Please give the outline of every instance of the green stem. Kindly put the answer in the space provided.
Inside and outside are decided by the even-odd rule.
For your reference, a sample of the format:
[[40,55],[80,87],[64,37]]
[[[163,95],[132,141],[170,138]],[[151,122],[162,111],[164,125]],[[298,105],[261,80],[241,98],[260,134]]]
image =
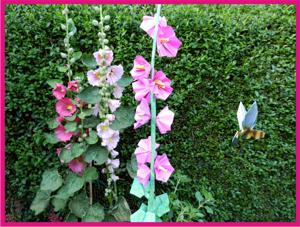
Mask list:
[[[102,5],[100,5],[100,18],[99,29],[101,30],[102,36],[104,33],[104,27],[103,18]],[[105,45],[104,42],[104,37],[101,38],[100,47],[101,45],[103,50]]]
[[68,16],[68,5],[65,5],[65,9],[67,9],[66,11],[67,11],[65,15],[66,23],[66,38],[68,41],[68,45],[66,46],[67,50],[67,66],[68,70],[67,74],[69,82],[71,81],[70,70],[70,53],[69,48],[70,50],[69,35],[69,27],[68,18],[69,20]]

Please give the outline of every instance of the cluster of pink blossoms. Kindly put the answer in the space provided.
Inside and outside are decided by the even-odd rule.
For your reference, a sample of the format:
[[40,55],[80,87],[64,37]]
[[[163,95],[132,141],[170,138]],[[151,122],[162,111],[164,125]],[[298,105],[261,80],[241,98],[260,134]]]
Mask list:
[[[136,129],[149,122],[151,118],[151,113],[149,105],[151,92],[154,95],[156,99],[165,100],[170,96],[173,90],[171,86],[171,80],[165,75],[163,71],[154,71],[154,78],[149,78],[152,66],[141,56],[136,56],[134,60],[134,66],[130,73],[135,82],[132,84],[135,94],[135,98],[139,103],[136,109],[134,129]],[[157,48],[159,56],[175,57],[181,44],[180,40],[176,36],[172,27],[167,25],[166,18],[160,16],[159,21],[157,37]],[[151,136],[146,139],[142,139],[138,144],[138,148],[136,148],[135,153],[138,165],[137,176],[141,183],[146,186],[150,179],[151,171],[148,165],[151,161]],[[155,159],[154,168],[157,181],[167,182],[174,170],[170,163],[166,154],[160,155],[155,154]],[[160,111],[156,117],[156,124],[161,134],[164,134],[170,131],[174,118],[174,113],[166,106]],[[143,21],[140,27],[151,37],[153,38],[155,25],[155,21],[154,17],[144,16]],[[156,144],[156,150],[160,145]]]

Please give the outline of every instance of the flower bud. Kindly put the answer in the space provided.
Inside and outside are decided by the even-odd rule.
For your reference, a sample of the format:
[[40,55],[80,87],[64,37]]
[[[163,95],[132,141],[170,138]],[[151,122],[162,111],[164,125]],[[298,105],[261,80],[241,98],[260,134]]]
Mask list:
[[62,30],[66,30],[66,25],[65,24],[61,24],[61,28]]
[[103,42],[104,44],[108,44],[109,41],[106,39],[104,39]]
[[110,16],[108,15],[107,14],[104,18],[104,20],[109,21],[110,20]]
[[70,61],[71,65],[72,64],[75,62],[75,58],[71,58]]
[[109,31],[110,30],[110,26],[108,25],[107,24],[104,28],[105,31]]
[[78,141],[81,142],[84,140],[82,138],[78,138]]
[[85,133],[81,136],[84,138],[88,137],[87,136],[87,134]]
[[92,20],[92,24],[95,26],[98,26],[99,24],[100,23],[96,20]]
[[69,24],[73,23],[73,21],[70,17],[67,21],[68,25]]
[[75,34],[72,30],[70,33],[69,31],[69,35],[70,37],[74,35]]
[[99,10],[101,9],[97,6],[93,6],[93,9],[97,12],[101,11]]
[[73,53],[74,51],[74,49],[72,48],[70,48],[68,49],[69,53]]
[[67,54],[61,52],[60,54],[62,58],[67,58]]
[[64,10],[62,12],[63,15],[65,15],[69,12],[68,8],[64,8]]
[[64,38],[64,42],[65,44],[69,44],[69,39],[68,38]]
[[81,129],[82,127],[82,125],[78,125],[78,128]]

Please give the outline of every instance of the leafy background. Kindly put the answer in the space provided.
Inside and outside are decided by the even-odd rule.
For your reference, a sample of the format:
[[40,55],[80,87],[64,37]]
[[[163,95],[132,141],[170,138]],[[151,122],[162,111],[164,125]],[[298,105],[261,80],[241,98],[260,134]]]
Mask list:
[[[215,200],[214,211],[209,213],[207,221],[295,221],[295,6],[289,5],[163,5],[161,14],[167,17],[169,24],[175,28],[177,36],[182,40],[183,45],[175,59],[157,59],[156,68],[161,69],[173,80],[174,93],[165,103],[158,102],[158,111],[167,103],[175,113],[172,133],[157,137],[161,147],[159,152],[166,152],[175,168],[192,179],[190,183],[177,192],[180,198],[191,204],[195,202],[194,191],[204,189],[211,192]],[[62,78],[63,74],[56,69],[63,63],[59,53],[63,45],[64,34],[60,28],[60,23],[65,22],[61,12],[63,5],[7,5],[6,10],[6,210],[9,220],[24,221],[48,220],[45,215],[35,217],[29,209],[30,204],[40,183],[42,174],[45,169],[60,165],[59,161],[55,153],[55,147],[44,144],[43,133],[49,131],[45,121],[54,116],[54,100],[46,80],[50,78]],[[107,5],[103,8],[111,17],[109,39],[115,55],[114,64],[123,64],[127,77],[132,66],[134,57],[139,54],[150,60],[151,48],[151,40],[139,27],[143,15],[153,14],[155,7],[142,5]],[[231,139],[237,129],[236,111],[240,100],[248,107],[255,99],[258,103],[259,111],[257,128],[266,131],[267,139],[248,143],[237,149],[231,146]],[[98,48],[96,28],[90,24],[96,16],[89,5],[75,5],[70,7],[72,17],[78,30],[72,42],[74,49],[86,53],[92,53]],[[120,194],[124,194],[132,209],[135,210],[137,201],[129,192],[131,181],[125,167],[139,140],[149,135],[149,126],[144,126],[136,132],[131,127],[123,132],[118,149],[121,153],[121,179],[119,183]],[[122,99],[122,103],[135,105],[132,89],[128,87]],[[78,60],[73,71],[84,74],[88,69]],[[170,191],[170,184],[158,184],[157,191]],[[98,191],[101,195],[101,181]]]

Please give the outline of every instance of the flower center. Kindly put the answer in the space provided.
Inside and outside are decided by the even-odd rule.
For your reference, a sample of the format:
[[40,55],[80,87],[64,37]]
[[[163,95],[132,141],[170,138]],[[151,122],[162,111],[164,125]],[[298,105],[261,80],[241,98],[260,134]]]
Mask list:
[[169,42],[169,38],[161,38],[160,41],[161,44],[165,44],[165,43]]
[[145,70],[145,66],[143,65],[137,65],[136,68],[138,70]]
[[165,167],[160,166],[157,168],[165,173],[169,172],[166,170],[168,169],[163,168]]
[[67,110],[71,111],[73,109],[72,105],[67,105]]
[[154,80],[155,85],[156,85],[160,88],[165,88],[165,87],[164,83],[160,80]]
[[62,87],[60,91],[62,93],[64,93],[64,89]]
[[96,78],[98,78],[98,80],[101,76],[101,74],[98,70],[95,74]]
[[102,125],[104,126],[101,126],[102,131],[107,131],[109,127],[106,125]]
[[112,144],[113,140],[110,136],[109,141],[110,144],[111,142]]

